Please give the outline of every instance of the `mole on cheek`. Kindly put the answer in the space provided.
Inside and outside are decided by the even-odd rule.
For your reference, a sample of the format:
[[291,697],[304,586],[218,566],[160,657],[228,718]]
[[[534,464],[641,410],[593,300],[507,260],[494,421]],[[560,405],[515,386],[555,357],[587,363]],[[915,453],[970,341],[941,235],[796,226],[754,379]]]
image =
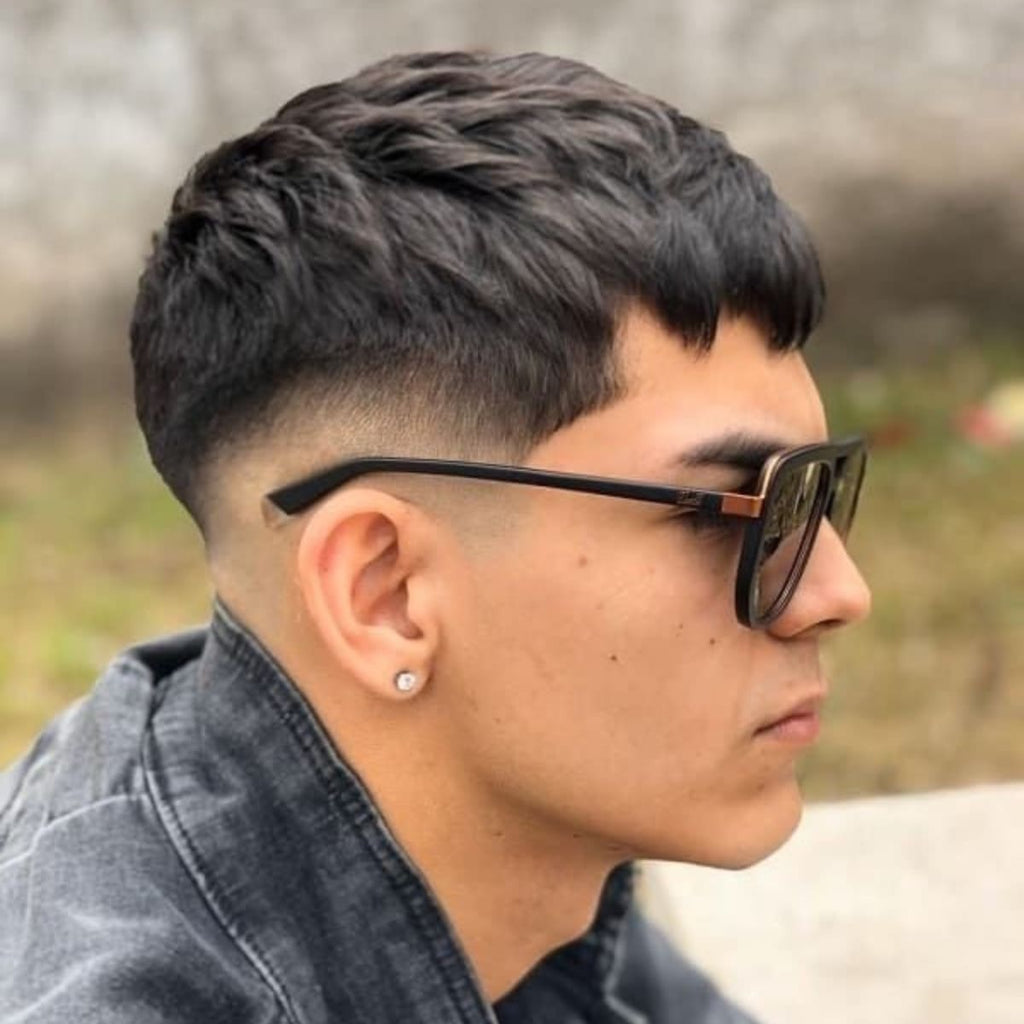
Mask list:
[[586,567],[589,563],[589,559],[586,555],[582,554],[578,556],[577,564],[581,568]]
[[710,637],[709,640],[709,646],[715,646],[718,640],[714,637]]

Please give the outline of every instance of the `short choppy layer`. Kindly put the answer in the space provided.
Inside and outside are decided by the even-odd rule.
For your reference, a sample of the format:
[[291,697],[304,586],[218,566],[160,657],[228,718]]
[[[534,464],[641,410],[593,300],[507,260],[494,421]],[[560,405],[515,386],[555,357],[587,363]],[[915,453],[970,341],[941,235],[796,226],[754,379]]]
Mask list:
[[468,434],[507,453],[524,452],[561,427],[612,399],[619,391],[614,355],[615,321],[629,303],[644,304],[689,346],[710,347],[722,312],[753,317],[777,349],[801,346],[820,318],[824,292],[817,256],[803,226],[776,196],[766,175],[719,133],[579,63],[535,54],[507,57],[462,53],[429,53],[391,58],[340,82],[304,91],[253,131],[202,156],[178,190],[140,282],[131,330],[138,416],[156,466],[179,499],[201,520],[205,469],[219,449],[266,431],[282,409],[315,392],[319,401],[356,395],[363,406],[427,405],[455,440]]

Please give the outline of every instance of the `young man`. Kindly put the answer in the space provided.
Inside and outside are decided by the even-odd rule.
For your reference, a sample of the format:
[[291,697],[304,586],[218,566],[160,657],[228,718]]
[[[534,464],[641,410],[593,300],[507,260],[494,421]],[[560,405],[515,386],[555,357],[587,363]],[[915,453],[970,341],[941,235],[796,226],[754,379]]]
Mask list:
[[826,688],[817,657],[821,636],[866,614],[869,595],[843,544],[864,466],[861,442],[828,443],[822,406],[799,350],[821,314],[823,290],[812,244],[761,173],[718,134],[580,64],[536,55],[503,58],[457,53],[395,58],[299,96],[257,129],[201,158],[180,188],[141,281],[132,327],[138,413],[156,466],[203,531],[217,602],[211,628],[138,647],[117,659],[90,696],[50,727],[0,787],[0,1018],[22,1022],[598,1022],[734,1022],[748,1019],[678,957],[632,905],[630,861],[650,857],[738,868],[762,859],[787,839],[801,815],[793,762],[815,735]]

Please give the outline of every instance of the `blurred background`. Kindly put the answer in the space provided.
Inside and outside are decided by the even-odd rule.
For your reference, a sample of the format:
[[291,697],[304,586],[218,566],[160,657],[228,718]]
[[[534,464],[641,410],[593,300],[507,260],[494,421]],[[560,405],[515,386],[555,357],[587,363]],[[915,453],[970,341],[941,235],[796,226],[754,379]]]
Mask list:
[[201,151],[249,128],[307,85],[340,78],[391,52],[436,48],[538,49],[583,59],[718,127],[771,173],[778,189],[809,221],[820,243],[831,291],[829,319],[808,350],[826,396],[834,431],[866,429],[875,441],[872,469],[852,544],[876,593],[875,617],[828,649],[833,689],[825,738],[804,766],[807,790],[815,799],[918,790],[1024,777],[1024,68],[1024,5],[1017,0],[526,0],[516,3],[464,0],[5,0],[0,7],[0,690],[0,766],[20,754],[44,720],[88,688],[103,664],[124,644],[206,618],[209,598],[198,540],[150,468],[132,418],[126,325],[141,260],[178,182]]

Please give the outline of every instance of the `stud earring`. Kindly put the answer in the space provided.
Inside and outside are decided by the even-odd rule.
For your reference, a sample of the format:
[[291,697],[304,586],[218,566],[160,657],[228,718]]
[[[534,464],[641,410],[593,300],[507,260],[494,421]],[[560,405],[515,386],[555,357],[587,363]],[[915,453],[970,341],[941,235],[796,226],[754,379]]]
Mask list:
[[399,692],[408,693],[412,691],[416,686],[418,682],[416,675],[412,671],[406,670],[402,670],[397,673],[394,678],[394,685]]

